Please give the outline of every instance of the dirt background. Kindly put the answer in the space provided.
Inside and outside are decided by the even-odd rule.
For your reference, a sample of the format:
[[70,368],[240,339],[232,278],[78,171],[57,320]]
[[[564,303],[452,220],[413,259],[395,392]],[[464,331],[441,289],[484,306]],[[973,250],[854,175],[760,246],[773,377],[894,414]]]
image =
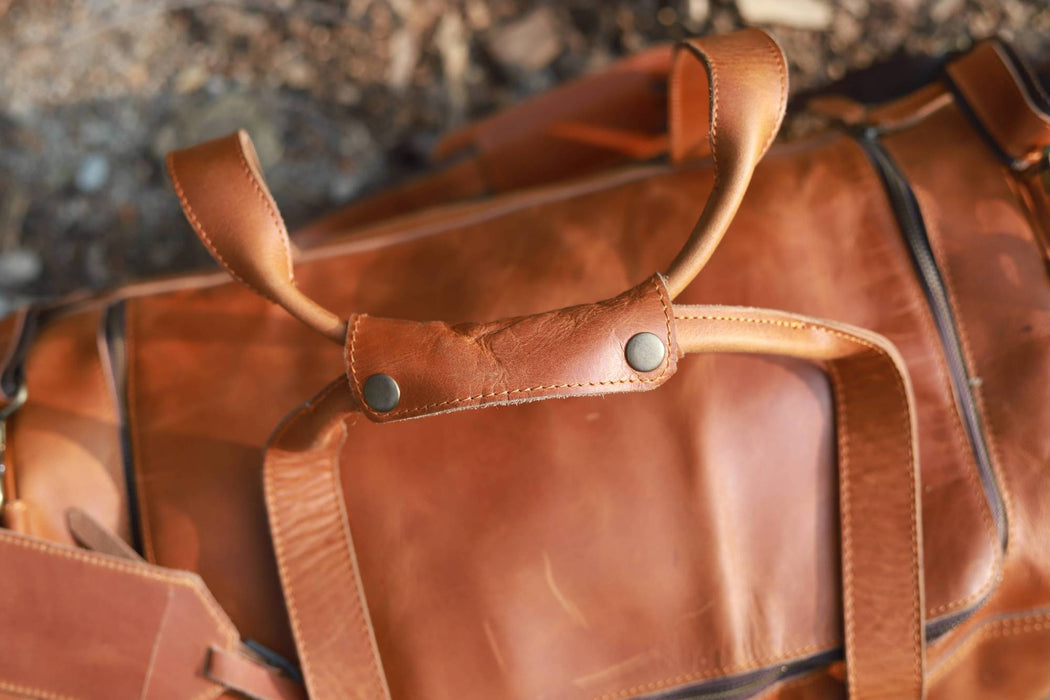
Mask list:
[[935,56],[967,48],[976,37],[1004,35],[1038,63],[1050,58],[1050,11],[1046,0],[647,0],[634,2],[482,0],[209,1],[205,0],[0,0],[0,314],[30,298],[62,293],[81,287],[106,287],[147,276],[207,265],[208,259],[179,212],[161,166],[164,152],[245,127],[252,133],[275,196],[292,226],[420,167],[428,148],[443,131],[585,72],[652,43],[755,24],[773,29],[790,57],[793,91],[815,89],[853,71],[903,54]]

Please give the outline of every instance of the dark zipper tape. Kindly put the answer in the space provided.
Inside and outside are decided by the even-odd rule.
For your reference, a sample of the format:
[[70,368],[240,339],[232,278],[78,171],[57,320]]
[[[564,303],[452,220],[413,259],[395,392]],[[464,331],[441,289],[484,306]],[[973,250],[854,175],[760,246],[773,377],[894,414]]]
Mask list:
[[130,528],[131,545],[139,554],[143,554],[141,519],[128,411],[126,333],[126,301],[120,300],[106,307],[102,320],[102,332],[110,371],[114,385],[114,396],[119,423],[120,443]]

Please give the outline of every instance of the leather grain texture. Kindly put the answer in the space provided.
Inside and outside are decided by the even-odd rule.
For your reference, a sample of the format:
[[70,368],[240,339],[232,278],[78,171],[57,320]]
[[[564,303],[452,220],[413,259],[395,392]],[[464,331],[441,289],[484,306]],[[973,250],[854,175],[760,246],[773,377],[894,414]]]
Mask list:
[[[4,510],[5,524],[66,542],[64,509],[79,498],[115,504],[91,515],[119,531],[122,496],[113,479],[116,420],[93,344],[102,305],[127,299],[127,423],[146,557],[155,564],[199,573],[242,633],[300,662],[315,695],[354,698],[566,697],[611,700],[727,681],[752,683],[757,698],[796,699],[899,696],[918,693],[912,643],[916,619],[940,631],[927,649],[927,698],[1043,698],[1050,688],[1048,481],[1050,361],[1047,195],[1036,172],[1004,169],[998,151],[1037,143],[1041,113],[996,51],[979,50],[989,66],[969,91],[938,84],[879,108],[838,104],[839,114],[880,127],[885,146],[911,183],[957,322],[1008,530],[1002,539],[965,431],[937,325],[879,176],[854,139],[836,131],[770,150],[756,170],[724,239],[676,300],[711,318],[676,320],[679,348],[710,350],[684,359],[659,391],[498,406],[380,424],[366,418],[344,375],[344,350],[250,291],[213,274],[131,287],[96,301],[72,301],[29,358],[30,404],[12,424],[11,488],[24,497]],[[609,81],[564,88],[566,112],[539,126],[523,111],[449,140],[450,163],[435,175],[340,212],[306,230],[313,245],[296,253],[295,283],[338,320],[358,313],[376,324],[365,373],[433,363],[421,338],[510,337],[515,325],[500,321],[615,297],[668,267],[717,181],[721,153],[702,147],[713,126],[703,103],[690,112],[694,145],[679,162],[598,170],[675,147],[661,137],[670,49],[624,65],[632,99],[620,100]],[[887,489],[900,498],[906,463],[888,430],[858,427],[855,412],[903,425],[890,375],[863,353],[826,377],[787,324],[772,335],[730,332],[756,325],[712,310],[714,304],[772,308],[866,328],[892,342],[911,380],[921,498],[880,503],[869,496]],[[283,224],[266,218],[250,169],[214,180],[191,199],[218,203],[210,218],[259,239],[283,265]],[[562,372],[545,347],[521,356],[509,341],[503,354],[540,372]],[[591,98],[619,109],[608,121],[571,108]],[[77,471],[67,492],[45,477],[50,463]],[[561,160],[549,139],[588,144]],[[802,664],[835,656],[845,645],[847,658],[800,674]],[[854,653],[866,644],[881,647],[883,668]],[[282,597],[281,580],[324,593]],[[623,335],[615,336],[601,362],[622,356]],[[324,390],[277,430],[289,408]],[[921,561],[923,594],[913,596],[916,558]],[[700,69],[687,82],[711,87],[710,73]],[[519,177],[502,147],[524,159]],[[423,389],[455,397],[439,379]],[[858,560],[894,563],[857,569]],[[240,140],[221,146],[236,157]],[[880,596],[883,580],[898,593]]]

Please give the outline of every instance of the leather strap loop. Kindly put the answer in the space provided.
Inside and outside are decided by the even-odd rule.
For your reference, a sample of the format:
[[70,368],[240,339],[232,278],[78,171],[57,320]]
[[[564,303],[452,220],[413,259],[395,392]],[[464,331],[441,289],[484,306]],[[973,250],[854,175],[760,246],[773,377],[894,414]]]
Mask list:
[[822,362],[827,366],[836,399],[839,457],[842,587],[847,675],[851,700],[914,700],[923,697],[925,648],[919,472],[913,395],[904,362],[895,347],[882,336],[845,325],[775,311],[712,306],[678,306],[675,311],[680,344],[685,352],[736,352],[784,355]]
[[204,675],[226,688],[253,700],[307,700],[306,692],[302,685],[283,675],[278,670],[255,661],[241,653],[213,646],[208,655]]
[[988,40],[977,45],[974,49],[950,63],[947,68],[947,74],[957,93],[964,101],[1001,155],[1013,168],[1021,170],[1039,161],[1050,144],[1050,114],[1039,104],[1048,105],[1050,101],[1036,78],[1027,74],[1028,68],[1008,55],[1003,45],[995,40]]

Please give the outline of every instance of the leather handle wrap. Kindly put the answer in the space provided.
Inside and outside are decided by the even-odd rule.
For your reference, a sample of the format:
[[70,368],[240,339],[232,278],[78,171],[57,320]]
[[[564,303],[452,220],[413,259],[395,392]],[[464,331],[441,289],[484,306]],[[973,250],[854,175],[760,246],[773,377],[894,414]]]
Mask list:
[[[708,143],[715,163],[716,184],[694,229],[666,275],[672,300],[688,285],[710,257],[737,211],[754,169],[772,141],[783,117],[787,98],[787,75],[783,54],[771,36],[760,30],[750,29],[728,35],[694,40],[679,47],[671,66],[671,153],[677,158],[688,157]],[[347,324],[296,289],[292,269],[292,248],[288,233],[265,182],[249,138],[244,131],[169,154],[167,162],[171,178],[186,217],[213,257],[237,280],[276,303],[311,328],[342,344],[347,334]]]

